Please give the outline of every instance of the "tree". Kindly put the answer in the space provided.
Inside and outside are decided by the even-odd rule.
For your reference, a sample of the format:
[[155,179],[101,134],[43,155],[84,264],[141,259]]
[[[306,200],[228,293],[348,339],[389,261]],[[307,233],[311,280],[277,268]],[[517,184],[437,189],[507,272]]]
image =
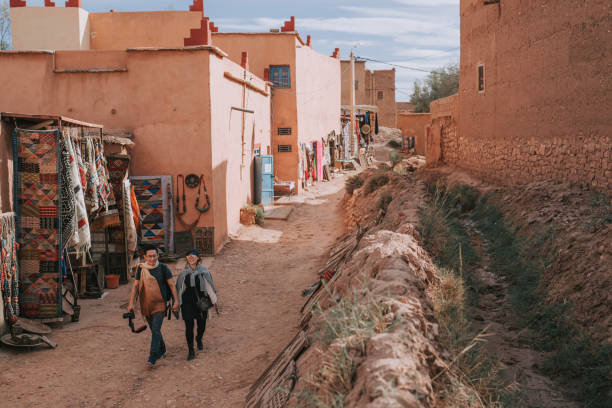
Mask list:
[[10,22],[9,5],[8,0],[5,0],[0,3],[0,50],[6,50],[11,48],[10,40],[10,33],[11,29]]
[[417,80],[414,84],[414,90],[412,95],[410,101],[415,107],[414,112],[419,113],[425,113],[430,111],[430,103],[435,100],[457,93],[459,84],[459,66],[457,64],[437,69],[430,72],[422,84]]

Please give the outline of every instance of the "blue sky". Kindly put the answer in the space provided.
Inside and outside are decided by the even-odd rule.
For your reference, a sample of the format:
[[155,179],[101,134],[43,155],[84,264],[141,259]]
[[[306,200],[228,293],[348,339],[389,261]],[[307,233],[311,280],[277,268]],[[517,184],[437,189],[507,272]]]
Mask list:
[[[359,44],[355,51],[355,55],[428,71],[459,60],[459,0],[259,0],[204,0],[205,15],[211,18],[222,31],[267,31],[271,28],[278,28],[293,14],[296,18],[296,28],[305,40],[307,34],[312,36],[314,50],[330,56],[334,48],[340,47],[342,59],[347,58],[351,47]],[[192,0],[82,0],[83,7],[91,13],[112,10],[123,11],[164,10],[168,9],[185,10],[192,4]],[[398,101],[408,100],[413,87],[413,80],[425,77],[427,72],[396,68],[396,97]],[[377,63],[367,63],[368,69],[390,69],[388,65]],[[43,5],[44,0],[27,0],[30,6]],[[57,0],[55,4],[63,5],[64,1]]]

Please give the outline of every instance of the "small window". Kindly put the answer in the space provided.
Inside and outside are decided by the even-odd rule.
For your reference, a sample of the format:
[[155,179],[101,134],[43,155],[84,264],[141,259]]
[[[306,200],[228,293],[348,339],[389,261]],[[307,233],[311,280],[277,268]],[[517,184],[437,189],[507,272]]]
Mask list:
[[382,100],[383,98],[383,91],[378,91],[377,96],[378,100]]
[[354,83],[354,89],[357,90],[358,90],[358,80],[355,80]]
[[277,131],[278,135],[291,135],[291,128],[278,128]]
[[290,73],[290,66],[270,66],[270,82],[272,82],[274,88],[291,88]]
[[485,80],[484,65],[480,64],[482,65],[478,65],[478,91],[480,92],[484,92],[485,90]]
[[257,144],[254,146],[253,153],[255,156],[259,156],[261,153],[261,145],[259,144]]
[[292,146],[290,145],[278,145],[278,152],[292,152]]

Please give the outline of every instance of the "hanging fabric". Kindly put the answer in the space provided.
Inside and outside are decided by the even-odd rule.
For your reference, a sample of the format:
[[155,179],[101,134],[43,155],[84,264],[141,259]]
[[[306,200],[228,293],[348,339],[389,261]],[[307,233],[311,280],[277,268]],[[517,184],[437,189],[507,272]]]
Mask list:
[[19,279],[17,255],[16,230],[15,216],[14,213],[10,213],[0,215],[0,292],[3,300],[5,321],[10,324],[14,324],[17,320],[20,313],[19,306]]
[[86,170],[87,186],[85,190],[85,202],[88,209],[88,213],[91,214],[98,210],[99,206],[98,192],[100,183],[99,180],[95,160],[95,152],[94,141],[90,138],[85,138],[85,147],[83,160]]
[[61,260],[62,238],[60,234],[61,225],[59,220],[63,220],[62,193],[62,150],[60,144],[61,137],[58,131],[39,131],[15,129],[13,133],[13,151],[17,153],[14,158],[15,168],[14,172],[16,197],[15,208],[18,220],[16,239],[20,246],[19,257],[21,294],[20,301],[20,315],[32,318],[46,318],[59,317],[61,313],[60,288],[62,283]]
[[379,113],[376,113],[375,118],[375,134],[378,135],[379,131],[378,114]]
[[134,219],[133,209],[131,203],[131,185],[129,180],[125,179],[122,183],[123,205],[123,217],[125,224],[125,229],[128,252],[128,256],[132,255],[136,251],[138,238],[136,226]]
[[74,196],[75,212],[76,232],[71,241],[66,243],[64,247],[72,247],[76,250],[77,254],[83,255],[91,248],[91,239],[89,225],[78,163],[77,156],[75,152],[76,148],[75,144],[73,140],[75,137],[78,141],[79,136],[78,132],[79,128],[64,128],[62,142],[68,150],[69,156],[69,166],[70,180],[72,188],[70,192]]
[[[186,207],[185,184],[185,177],[181,174],[177,175],[176,192],[176,212],[179,216],[186,213]],[[179,189],[182,184],[182,195],[179,190]],[[180,201],[182,197],[182,208]]]

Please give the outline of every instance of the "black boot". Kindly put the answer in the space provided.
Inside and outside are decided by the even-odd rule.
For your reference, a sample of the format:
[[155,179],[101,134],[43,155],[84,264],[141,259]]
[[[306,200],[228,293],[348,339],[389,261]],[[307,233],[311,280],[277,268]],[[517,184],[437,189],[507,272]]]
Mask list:
[[193,346],[191,346],[190,348],[189,346],[189,351],[188,355],[187,360],[188,361],[195,359],[195,352]]
[[203,346],[202,338],[196,338],[197,346],[198,350],[202,351],[204,347]]

